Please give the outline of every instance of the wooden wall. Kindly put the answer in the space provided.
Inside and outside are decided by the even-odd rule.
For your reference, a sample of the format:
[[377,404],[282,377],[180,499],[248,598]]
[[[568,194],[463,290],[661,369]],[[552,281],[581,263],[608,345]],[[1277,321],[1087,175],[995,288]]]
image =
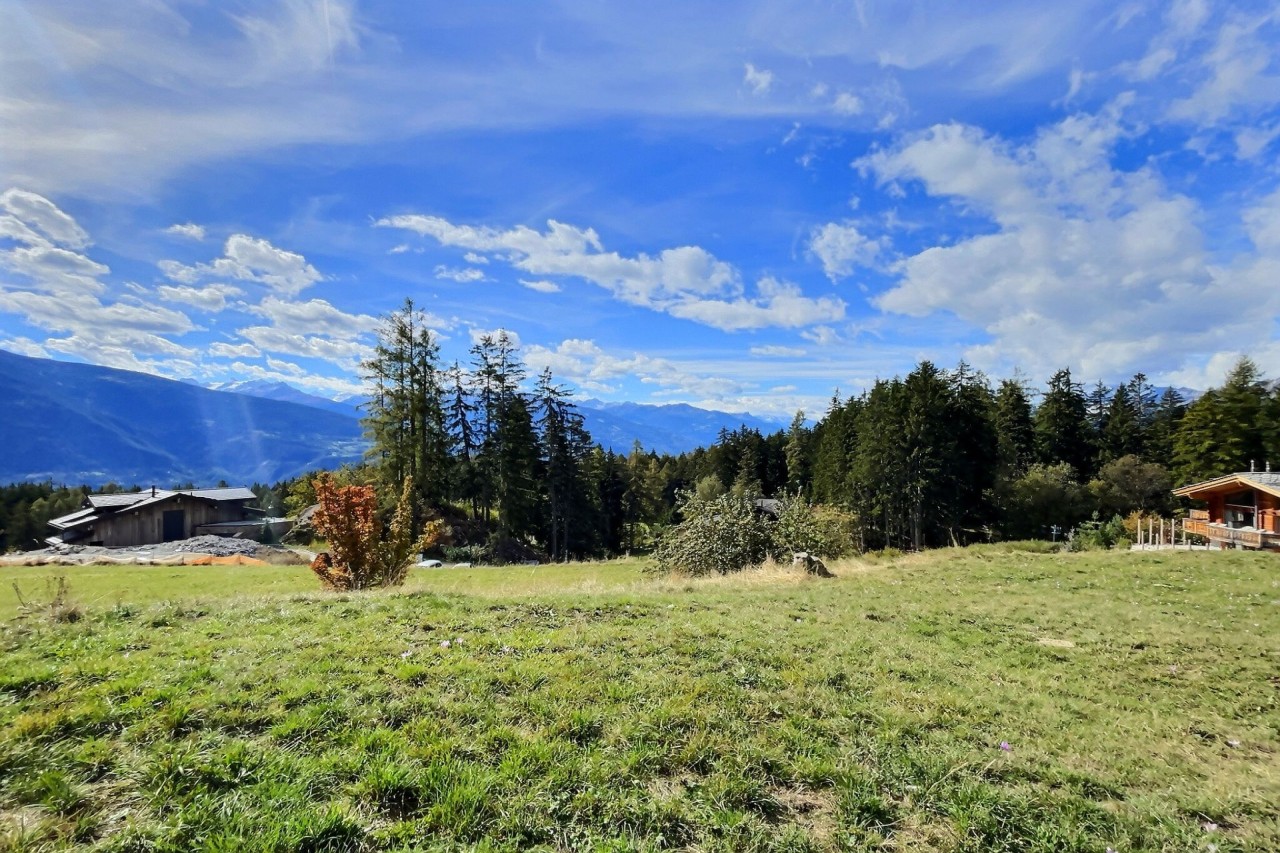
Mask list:
[[181,538],[189,538],[200,525],[220,522],[244,520],[246,513],[241,503],[220,503],[183,496],[180,503],[176,496],[138,510],[126,509],[96,522],[89,541],[111,547],[126,547],[164,542],[163,518],[165,511],[184,510],[184,529]]

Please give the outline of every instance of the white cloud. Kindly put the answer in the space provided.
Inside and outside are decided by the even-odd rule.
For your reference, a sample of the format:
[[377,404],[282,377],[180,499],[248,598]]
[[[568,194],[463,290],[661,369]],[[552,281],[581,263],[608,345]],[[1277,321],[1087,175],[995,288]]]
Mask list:
[[[268,295],[260,304],[246,309],[251,313],[269,319],[274,327],[287,332],[301,334],[320,334],[338,337],[351,337],[376,331],[380,323],[379,319],[370,315],[345,313],[323,299],[313,299],[302,302],[295,302]],[[440,324],[440,319],[428,314],[428,322],[433,326]]]
[[106,286],[97,279],[111,271],[108,267],[76,252],[52,246],[28,246],[0,252],[0,264],[14,272],[29,279],[33,287],[52,292],[78,292],[101,293]]
[[858,115],[862,113],[864,109],[864,105],[862,101],[858,96],[848,92],[842,92],[837,95],[832,105],[833,110],[840,115],[849,116]]
[[161,285],[155,289],[161,300],[191,305],[209,313],[222,312],[227,306],[227,298],[243,295],[243,291],[235,286],[215,283],[197,287],[182,285],[177,286]]
[[469,330],[469,337],[473,345],[478,344],[486,337],[496,340],[501,334],[505,333],[507,338],[514,347],[521,347],[521,339],[519,334],[513,330],[501,328],[489,329],[484,329],[472,326]]
[[846,305],[842,300],[828,296],[813,298],[803,296],[798,286],[766,277],[758,283],[760,298],[753,300],[739,298],[731,300],[704,299],[681,302],[670,307],[669,312],[674,316],[693,320],[726,331],[774,327],[793,328],[840,320],[845,316]]
[[763,357],[776,358],[799,358],[807,355],[807,351],[803,348],[774,345],[768,345],[764,346],[752,346],[749,351],[751,355]]
[[523,286],[531,290],[542,293],[557,293],[561,291],[561,287],[557,284],[553,282],[545,280],[532,280],[519,279],[519,283]]
[[437,279],[451,280],[460,283],[465,283],[483,281],[486,277],[483,271],[475,268],[451,268],[444,265],[437,265],[433,271]]
[[48,353],[40,343],[25,337],[19,336],[11,338],[0,340],[0,348],[18,354],[33,357],[48,357]]
[[620,356],[608,353],[591,340],[567,339],[554,348],[532,345],[525,348],[522,354],[531,374],[535,374],[548,366],[556,376],[590,392],[608,394],[617,390],[616,381],[625,377],[671,392],[715,399],[722,399],[741,393],[744,387],[737,381],[720,376],[711,376],[689,370],[670,360],[636,352],[628,356]]
[[757,68],[751,63],[745,63],[743,83],[749,87],[754,95],[763,95],[768,93],[773,83],[774,77],[772,71]]
[[1280,73],[1277,69],[1276,38],[1280,36],[1280,16],[1273,11],[1257,16],[1233,14],[1222,24],[1210,49],[1196,59],[1195,66],[1202,79],[1190,95],[1173,103],[1168,110],[1172,118],[1195,122],[1203,126],[1216,124],[1234,114],[1245,114],[1280,103]]
[[857,266],[872,266],[881,250],[881,242],[867,237],[851,222],[837,223],[832,222],[815,229],[810,235],[809,249],[821,262],[826,275],[833,281],[850,276]]
[[72,249],[82,249],[91,244],[88,235],[76,221],[44,196],[17,188],[10,188],[0,195],[0,208],[41,234],[54,244]]
[[[1110,164],[1110,148],[1124,133],[1115,111],[1098,116],[1074,116],[1041,131],[1035,140],[1019,147],[959,125],[937,126],[894,149],[873,154],[858,163],[884,181],[919,181],[928,193],[989,217],[996,230],[913,254],[897,264],[898,282],[875,301],[883,310],[917,317],[946,312],[986,332],[991,342],[970,348],[966,356],[979,366],[1006,372],[1015,365],[1044,376],[1063,364],[1110,379],[1158,365],[1180,363],[1188,354],[1213,352],[1241,340],[1266,341],[1280,309],[1280,292],[1263,286],[1267,261],[1243,259],[1229,270],[1212,265],[1205,250],[1198,206],[1188,198],[1170,191],[1149,168],[1121,172]],[[1271,200],[1244,215],[1259,248],[1272,246]]]
[[572,276],[591,281],[627,304],[649,308],[727,331],[775,325],[789,327],[833,320],[843,316],[845,304],[836,298],[806,298],[795,285],[782,285],[767,278],[757,283],[757,297],[746,297],[738,271],[700,247],[689,246],[667,249],[654,256],[641,253],[632,259],[605,250],[595,229],[582,229],[550,219],[545,233],[521,225],[508,230],[455,224],[436,216],[410,214],[379,219],[374,225],[403,229],[434,238],[444,245],[472,250],[504,253],[507,261],[520,270],[538,276]]
[[336,340],[315,335],[297,334],[266,326],[252,326],[237,330],[238,334],[255,345],[259,350],[331,362],[353,372],[358,369],[358,363],[373,356],[373,347],[356,341]]
[[170,260],[159,261],[157,265],[169,279],[180,283],[191,284],[206,278],[227,278],[264,284],[270,288],[286,295],[296,295],[324,277],[300,254],[275,247],[267,240],[243,234],[233,234],[226,242],[223,256],[208,264],[186,265]]
[[464,255],[464,260],[468,263],[475,265],[484,265],[489,263],[489,259],[485,256],[474,252],[466,252]]
[[207,235],[204,227],[200,225],[192,223],[184,223],[182,224],[174,224],[165,229],[165,233],[176,236],[199,241],[203,241]]
[[213,356],[229,358],[256,358],[261,356],[261,352],[254,345],[247,343],[234,345],[219,341],[209,345],[208,352]]

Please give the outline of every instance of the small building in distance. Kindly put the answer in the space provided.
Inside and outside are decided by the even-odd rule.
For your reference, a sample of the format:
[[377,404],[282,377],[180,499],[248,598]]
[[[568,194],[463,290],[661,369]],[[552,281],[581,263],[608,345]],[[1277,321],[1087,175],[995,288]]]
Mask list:
[[1188,485],[1174,490],[1176,496],[1204,502],[1207,508],[1191,510],[1185,525],[1185,532],[1205,537],[1213,547],[1280,550],[1280,474],[1269,470],[1262,472],[1254,471],[1230,474],[1208,481]]
[[229,535],[223,531],[232,528],[254,529],[260,527],[264,513],[247,505],[258,498],[249,488],[226,488],[169,490],[153,488],[135,493],[96,494],[87,496],[80,510],[49,521],[49,525],[57,532],[45,540],[50,545],[72,544],[129,547],[181,540],[206,533]]

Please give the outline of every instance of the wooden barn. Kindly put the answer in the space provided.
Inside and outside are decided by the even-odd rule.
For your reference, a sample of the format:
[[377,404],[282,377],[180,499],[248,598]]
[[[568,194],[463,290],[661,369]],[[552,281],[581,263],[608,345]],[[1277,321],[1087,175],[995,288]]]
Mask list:
[[1204,537],[1219,548],[1235,548],[1280,550],[1280,473],[1271,473],[1269,465],[1267,471],[1229,474],[1215,479],[1174,489],[1174,495],[1205,503],[1205,508],[1192,509],[1185,525],[1186,532]]
[[128,547],[180,540],[216,530],[201,528],[263,518],[261,511],[247,507],[258,497],[248,488],[225,488],[182,490],[152,489],[143,492],[88,495],[80,510],[48,522],[58,532],[44,541],[51,545],[75,544]]

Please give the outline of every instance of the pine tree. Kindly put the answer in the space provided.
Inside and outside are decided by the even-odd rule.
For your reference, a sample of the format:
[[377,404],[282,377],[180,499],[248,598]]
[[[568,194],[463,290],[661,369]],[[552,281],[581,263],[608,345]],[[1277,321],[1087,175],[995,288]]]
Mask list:
[[1265,462],[1267,429],[1265,417],[1269,404],[1268,395],[1256,364],[1247,358],[1242,358],[1231,370],[1221,388],[1210,390],[1188,407],[1178,427],[1173,439],[1175,472],[1180,482],[1192,482],[1248,470],[1250,465],[1259,466]]
[[995,398],[994,417],[1000,463],[1003,472],[1010,476],[1024,472],[1035,461],[1035,432],[1030,401],[1022,384],[1014,380],[1005,379],[1001,382]]
[[1147,459],[1162,464],[1167,468],[1173,465],[1174,451],[1174,437],[1187,408],[1185,401],[1176,389],[1168,386],[1160,397],[1145,435],[1145,455]]
[[1038,455],[1045,464],[1065,463],[1071,466],[1079,479],[1085,480],[1092,476],[1094,452],[1089,432],[1085,398],[1078,384],[1073,382],[1069,368],[1058,371],[1050,380],[1048,389],[1035,413],[1035,424]]
[[[445,498],[449,465],[448,442],[445,426],[437,344],[427,324],[425,315],[407,299],[401,309],[385,318],[373,358],[362,364],[364,376],[375,389],[363,423],[372,443],[369,453],[383,489],[384,502],[394,501],[404,481],[412,479],[414,485],[414,503],[419,510],[441,506]],[[421,516],[416,516],[414,530],[419,529]]]
[[809,493],[811,484],[811,472],[809,463],[811,431],[806,427],[804,411],[797,411],[787,432],[785,448],[786,472],[786,492],[792,495],[805,495]]
[[553,560],[567,560],[571,552],[583,553],[591,549],[588,532],[595,533],[595,526],[592,522],[595,511],[588,486],[585,466],[591,449],[590,439],[583,426],[582,417],[570,400],[568,391],[554,382],[550,368],[545,368],[538,381],[535,393],[535,403],[546,504],[544,541]]
[[1143,440],[1142,413],[1131,393],[1130,385],[1118,385],[1109,403],[1100,445],[1099,462],[1104,465],[1126,456],[1139,455],[1143,452]]

